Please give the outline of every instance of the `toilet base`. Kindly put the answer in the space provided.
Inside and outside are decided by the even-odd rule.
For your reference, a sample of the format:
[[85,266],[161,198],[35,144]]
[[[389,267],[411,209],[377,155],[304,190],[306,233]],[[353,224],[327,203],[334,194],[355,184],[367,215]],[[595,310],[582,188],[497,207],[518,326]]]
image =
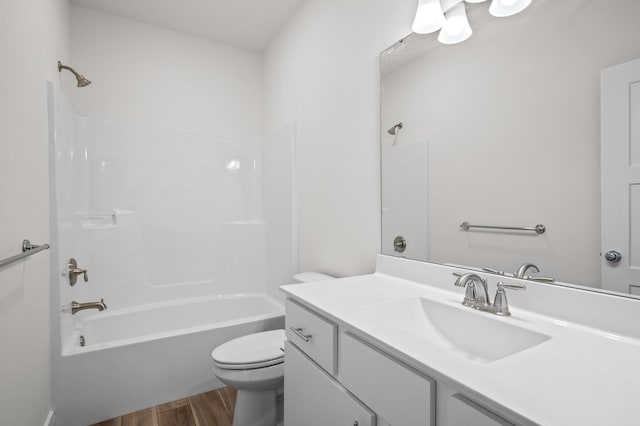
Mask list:
[[238,390],[233,419],[233,426],[275,426],[277,422],[277,388],[270,390],[255,391],[243,390]]

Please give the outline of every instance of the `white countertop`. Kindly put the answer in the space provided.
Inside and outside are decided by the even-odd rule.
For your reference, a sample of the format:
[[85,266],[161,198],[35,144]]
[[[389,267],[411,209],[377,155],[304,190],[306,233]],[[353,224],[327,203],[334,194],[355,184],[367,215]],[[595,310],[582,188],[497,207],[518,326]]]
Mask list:
[[547,341],[524,351],[490,362],[474,360],[453,349],[433,344],[408,331],[400,330],[382,315],[371,315],[371,309],[360,309],[369,305],[414,297],[420,297],[469,310],[476,315],[495,315],[460,306],[465,290],[450,285],[450,289],[378,273],[315,283],[291,285],[280,287],[286,294],[371,341],[382,349],[439,380],[445,379],[471,393],[476,397],[493,403],[533,422],[544,426],[561,425],[640,425],[640,340],[591,327],[569,322],[511,306],[512,317],[495,317],[500,320],[551,336]]

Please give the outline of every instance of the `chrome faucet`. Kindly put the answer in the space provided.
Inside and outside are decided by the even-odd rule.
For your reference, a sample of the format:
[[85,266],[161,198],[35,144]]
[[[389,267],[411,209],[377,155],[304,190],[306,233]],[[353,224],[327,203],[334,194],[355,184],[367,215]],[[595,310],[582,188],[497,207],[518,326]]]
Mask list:
[[472,273],[463,274],[453,273],[458,277],[454,284],[458,286],[466,288],[465,297],[462,304],[477,310],[488,312],[501,316],[511,316],[509,309],[505,289],[526,290],[526,287],[522,284],[505,284],[502,282],[497,283],[497,289],[493,304],[489,300],[487,288],[487,280],[482,278],[476,274]]
[[108,308],[104,302],[104,299],[102,299],[98,302],[92,302],[80,303],[72,300],[71,307],[71,313],[74,314],[82,310],[91,309],[96,309],[100,312]]
[[517,270],[514,274],[514,277],[519,278],[525,278],[525,275],[529,269],[534,269],[536,273],[540,272],[538,267],[535,265],[531,263],[523,263]]
[[534,273],[540,272],[538,267],[536,265],[529,263],[523,263],[514,274],[514,277],[534,281],[546,283],[555,283],[555,278],[545,277],[529,276],[525,275],[529,269],[534,269]]
[[487,281],[476,274],[472,273],[465,273],[467,274],[459,275],[454,284],[454,285],[466,288],[464,301],[461,304],[477,309],[482,309],[490,306],[487,285]]

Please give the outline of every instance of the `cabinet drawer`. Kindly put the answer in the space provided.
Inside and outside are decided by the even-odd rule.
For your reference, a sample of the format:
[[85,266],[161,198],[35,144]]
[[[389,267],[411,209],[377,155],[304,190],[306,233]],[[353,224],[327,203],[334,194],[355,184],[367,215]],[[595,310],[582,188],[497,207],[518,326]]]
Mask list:
[[336,356],[337,326],[295,302],[287,298],[285,305],[285,323],[287,340],[294,344],[323,368],[333,376],[336,372]]
[[349,333],[343,333],[341,337],[340,345],[339,376],[341,383],[378,415],[392,425],[410,425],[414,426],[425,425],[435,425],[435,381],[392,359]]
[[285,384],[284,417],[285,426],[350,426],[354,425],[363,426],[372,426],[376,424],[374,414],[320,368],[311,361],[289,342],[285,342]]

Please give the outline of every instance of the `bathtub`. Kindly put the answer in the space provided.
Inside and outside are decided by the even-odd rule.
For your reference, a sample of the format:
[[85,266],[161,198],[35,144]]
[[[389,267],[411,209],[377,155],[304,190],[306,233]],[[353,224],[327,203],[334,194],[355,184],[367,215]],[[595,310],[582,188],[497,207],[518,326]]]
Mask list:
[[121,310],[85,311],[76,314],[82,317],[63,349],[57,380],[56,424],[67,426],[84,426],[145,408],[224,386],[212,373],[210,353],[216,346],[241,335],[284,327],[284,310],[281,304],[263,294],[205,297],[177,300]]

